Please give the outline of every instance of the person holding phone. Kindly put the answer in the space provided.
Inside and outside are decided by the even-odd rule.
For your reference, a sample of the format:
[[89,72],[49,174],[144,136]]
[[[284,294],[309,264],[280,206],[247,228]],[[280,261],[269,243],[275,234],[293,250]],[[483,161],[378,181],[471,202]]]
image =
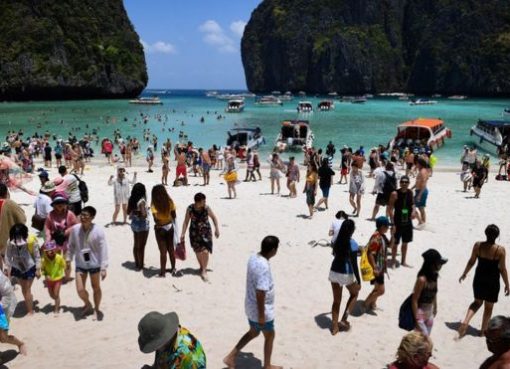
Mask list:
[[[65,259],[69,262],[74,258],[76,271],[76,286],[78,294],[85,304],[82,311],[83,317],[93,312],[95,320],[101,320],[103,315],[100,309],[100,304],[102,296],[100,281],[105,279],[107,274],[108,260],[108,253],[106,240],[104,230],[101,226],[93,223],[96,213],[96,209],[91,206],[86,206],[82,211],[80,215],[81,223],[74,226],[71,230],[68,252]],[[89,294],[86,288],[86,283],[89,274],[93,291],[94,308],[89,299]]]

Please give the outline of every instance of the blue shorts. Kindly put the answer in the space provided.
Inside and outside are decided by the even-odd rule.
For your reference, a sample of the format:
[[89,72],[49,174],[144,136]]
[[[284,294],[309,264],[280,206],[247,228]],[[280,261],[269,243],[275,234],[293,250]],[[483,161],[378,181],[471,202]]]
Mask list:
[[428,196],[428,190],[427,188],[423,190],[420,201],[417,201],[417,196],[420,191],[420,190],[415,189],[415,197],[414,199],[416,208],[421,208],[426,207],[426,204]]
[[11,275],[17,278],[24,280],[31,280],[35,278],[36,268],[34,265],[32,268],[25,272],[21,272],[19,269],[12,267],[11,270]]
[[254,322],[250,320],[249,319],[249,324],[251,328],[252,328],[257,332],[265,331],[266,332],[274,332],[274,320],[267,322],[266,321],[264,325],[260,325],[258,322]]
[[148,232],[150,228],[148,219],[144,218],[139,218],[138,216],[132,215],[131,218],[131,228],[133,232],[141,232],[145,231]]
[[329,196],[330,187],[324,187],[320,186],[320,188],[322,192],[323,198],[328,198]]
[[3,307],[0,303],[0,329],[6,331],[10,330],[9,329],[9,322],[7,317],[3,309]]

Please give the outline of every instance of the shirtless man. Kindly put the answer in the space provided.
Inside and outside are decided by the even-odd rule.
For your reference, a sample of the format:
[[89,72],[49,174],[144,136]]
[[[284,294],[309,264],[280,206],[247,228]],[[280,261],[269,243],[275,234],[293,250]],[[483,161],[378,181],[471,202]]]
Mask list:
[[494,354],[483,362],[479,369],[506,369],[510,368],[510,318],[502,316],[494,316],[489,322],[488,328],[486,332],[486,342],[488,350]]
[[418,225],[426,224],[426,214],[425,210],[428,194],[427,184],[429,177],[429,173],[425,159],[419,157],[417,160],[416,165],[418,172],[415,184],[412,189],[416,190],[415,191],[415,206],[418,211],[415,211],[415,215],[418,220]]
[[176,182],[182,174],[183,177],[183,184],[186,185],[188,184],[187,178],[187,174],[186,157],[185,153],[181,151],[181,152],[177,154],[176,178]]
[[208,151],[205,151],[201,148],[200,147],[199,152],[199,153],[201,157],[202,167],[202,172],[204,181],[203,185],[205,186],[209,184],[210,176],[210,171],[212,163],[210,157],[208,153]]
[[405,154],[405,162],[406,176],[410,176],[412,174],[412,170],[414,163],[415,158],[414,157],[414,153],[413,153],[407,149],[406,149],[408,152],[406,156]]

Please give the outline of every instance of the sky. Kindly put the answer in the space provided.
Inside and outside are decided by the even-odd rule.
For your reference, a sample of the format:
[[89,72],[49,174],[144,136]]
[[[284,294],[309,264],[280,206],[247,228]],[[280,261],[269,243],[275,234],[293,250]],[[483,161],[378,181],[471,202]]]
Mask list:
[[246,89],[246,84],[240,51],[240,42],[245,25],[248,21],[252,12],[262,0],[124,0],[124,4],[129,17],[144,46],[149,77],[148,88],[183,89]]

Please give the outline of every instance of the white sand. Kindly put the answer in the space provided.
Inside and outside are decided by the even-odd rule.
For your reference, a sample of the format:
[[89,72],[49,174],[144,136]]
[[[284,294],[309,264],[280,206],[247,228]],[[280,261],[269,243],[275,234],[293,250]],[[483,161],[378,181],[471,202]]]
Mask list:
[[[435,173],[429,184],[430,192],[428,207],[429,223],[426,230],[415,232],[415,240],[410,246],[409,261],[415,268],[391,270],[385,294],[380,300],[378,316],[351,317],[352,331],[332,337],[329,331],[332,297],[328,274],[332,257],[329,247],[311,247],[309,242],[328,238],[328,228],[337,210],[342,209],[351,212],[346,185],[333,185],[330,196],[330,210],[316,213],[313,220],[303,219],[307,212],[301,181],[297,200],[269,195],[268,169],[263,169],[263,182],[239,184],[237,200],[225,200],[226,188],[216,171],[212,171],[211,185],[204,189],[201,178],[191,178],[189,187],[168,188],[177,205],[180,224],[195,192],[204,191],[210,206],[219,217],[221,236],[215,243],[210,265],[210,285],[192,273],[199,265],[189,247],[187,260],[177,264],[186,273],[180,278],[157,278],[159,255],[152,228],[146,249],[145,272],[136,272],[123,265],[132,264],[132,233],[128,225],[106,228],[110,258],[107,280],[102,283],[104,320],[100,323],[89,318],[77,322],[72,314],[82,307],[73,283],[63,286],[60,297],[65,311],[55,318],[48,304],[53,303],[40,280],[34,282],[33,293],[41,310],[32,317],[13,317],[10,332],[26,342],[30,354],[26,357],[19,356],[7,364],[11,368],[140,368],[144,363],[152,364],[154,355],[144,355],[139,351],[137,341],[137,323],[148,311],[177,312],[183,325],[191,330],[202,343],[207,354],[208,368],[223,368],[222,360],[248,328],[244,307],[246,263],[250,254],[258,250],[263,236],[274,233],[281,241],[279,252],[271,261],[276,290],[276,336],[273,361],[288,368],[381,368],[392,360],[404,331],[398,329],[397,320],[399,305],[411,291],[421,262],[421,253],[432,246],[450,260],[443,268],[439,282],[438,313],[432,334],[435,346],[432,361],[442,368],[477,368],[488,355],[484,339],[469,335],[459,342],[454,341],[456,332],[447,326],[462,320],[472,299],[473,269],[463,284],[457,283],[474,242],[481,239],[486,225],[493,222],[499,225],[502,231],[500,243],[509,245],[509,219],[504,217],[504,207],[510,195],[510,183],[491,180],[483,189],[481,199],[466,199],[467,194],[460,192],[461,183],[457,174],[450,172]],[[115,170],[101,162],[87,170],[84,178],[90,189],[90,204],[99,209],[95,222],[103,226],[110,222],[113,209],[113,191],[106,181]],[[375,228],[374,223],[365,220],[370,215],[375,197],[367,193],[363,199],[362,217],[356,219],[355,240],[364,245]],[[261,368],[263,338],[259,337],[244,349],[238,368]],[[138,167],[138,178],[149,189],[160,180],[159,165],[153,174],[145,173],[145,167]],[[14,192],[12,198],[22,203],[29,219],[33,215],[32,198],[23,192]],[[493,314],[509,314],[510,302],[502,293]],[[364,299],[372,288],[364,282],[359,299]],[[481,321],[481,311],[471,322],[478,329]],[[21,292],[18,286],[19,311],[24,311]],[[38,178],[27,186],[38,191]],[[369,179],[366,189],[371,190],[374,181]],[[348,294],[344,291],[343,310]],[[287,194],[283,178],[282,193]],[[12,348],[1,344],[1,350]],[[57,176],[53,167],[51,177]],[[172,181],[175,168],[172,162]]]

